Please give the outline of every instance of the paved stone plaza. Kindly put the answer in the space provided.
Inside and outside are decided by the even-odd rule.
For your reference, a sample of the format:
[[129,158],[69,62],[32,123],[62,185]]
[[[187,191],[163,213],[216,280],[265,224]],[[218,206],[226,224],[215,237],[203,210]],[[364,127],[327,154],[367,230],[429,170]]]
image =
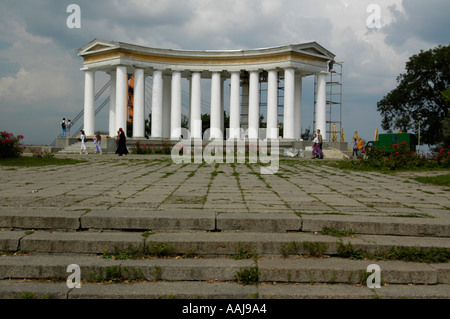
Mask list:
[[[355,230],[355,236],[343,237],[344,242],[366,249],[376,250],[394,246],[450,249],[450,213],[449,188],[419,183],[413,179],[417,175],[439,175],[438,171],[388,174],[340,170],[326,165],[326,161],[281,157],[277,174],[261,175],[258,164],[175,164],[168,155],[131,155],[120,157],[111,154],[97,155],[59,154],[55,156],[83,159],[82,163],[64,166],[24,167],[1,167],[0,206],[1,250],[12,252],[0,257],[0,298],[10,298],[21,292],[33,291],[40,296],[51,293],[58,298],[157,298],[163,297],[190,298],[347,298],[372,298],[382,296],[389,298],[450,298],[450,267],[448,263],[429,264],[394,261],[376,261],[384,271],[383,280],[391,284],[374,292],[363,285],[355,273],[363,271],[373,261],[336,258],[337,243],[342,239],[320,234],[324,227],[341,230]],[[21,281],[20,278],[67,278],[66,266],[74,262],[88,268],[117,266],[142,268],[147,281],[107,286],[84,283],[82,289],[68,290],[64,283],[41,283],[37,281]],[[145,242],[171,243],[176,253],[182,256],[194,251],[202,258],[159,259],[118,261],[98,258],[103,252],[117,246],[142,244],[142,231],[148,229],[154,232]],[[323,258],[305,257],[305,246],[282,258],[290,244],[318,242],[328,247]],[[235,282],[235,274],[241,267],[256,267],[261,271],[258,286],[241,285]],[[256,249],[258,259],[236,260],[230,258],[241,244]],[[155,276],[155,269],[163,272]]]
[[169,156],[156,156],[130,155],[122,158],[112,155],[65,155],[61,156],[87,160],[78,165],[19,168],[1,167],[2,181],[0,188],[0,207],[52,207],[64,210],[95,209],[159,210],[163,211],[178,209],[214,210],[218,213],[281,213],[327,215],[329,219],[344,216],[384,217],[390,220],[396,217],[430,217],[418,221],[433,221],[439,224],[450,222],[449,188],[422,184],[414,180],[414,176],[427,175],[437,175],[441,172],[428,172],[385,174],[373,172],[359,172],[339,170],[326,165],[322,162],[300,159],[281,159],[278,172],[273,175],[261,175],[257,164],[174,164]]

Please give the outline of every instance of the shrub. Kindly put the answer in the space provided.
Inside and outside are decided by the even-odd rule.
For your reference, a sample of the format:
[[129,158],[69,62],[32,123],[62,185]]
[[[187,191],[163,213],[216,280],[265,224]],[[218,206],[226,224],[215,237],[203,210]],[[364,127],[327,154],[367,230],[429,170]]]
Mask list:
[[384,148],[374,147],[366,148],[366,152],[364,156],[357,160],[348,160],[338,164],[342,168],[385,170],[387,171],[400,170],[405,170],[423,168],[450,168],[450,147],[446,150],[443,148],[430,159],[424,157],[408,148],[406,142],[401,142],[403,143],[391,145],[395,149],[390,153],[386,153]]
[[21,135],[15,136],[11,133],[5,132],[7,131],[4,131],[0,132],[0,159],[7,158],[17,158],[21,156],[25,148],[20,142],[24,137]]
[[154,144],[142,144],[138,141],[137,140],[136,145],[136,146],[131,149],[131,153],[136,154],[171,154],[171,150],[170,145],[166,142],[162,143],[164,144],[160,146],[158,146]]

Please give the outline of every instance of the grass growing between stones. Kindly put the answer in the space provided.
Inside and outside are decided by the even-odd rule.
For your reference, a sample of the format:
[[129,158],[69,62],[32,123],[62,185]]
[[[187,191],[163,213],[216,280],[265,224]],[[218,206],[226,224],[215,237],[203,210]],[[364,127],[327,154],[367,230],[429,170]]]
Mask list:
[[362,249],[357,249],[353,247],[351,243],[344,244],[342,240],[338,242],[337,255],[343,258],[348,258],[358,260],[364,259],[387,260],[396,260],[410,262],[433,263],[446,263],[450,261],[450,249],[442,248],[435,248],[421,249],[414,247],[393,247],[384,251],[377,251],[373,253],[370,253]]
[[0,166],[5,166],[10,167],[8,166],[21,167],[35,167],[53,165],[72,165],[87,162],[84,160],[73,159],[67,158],[41,157],[27,156],[23,156],[19,158],[7,159],[0,159]]
[[238,283],[246,285],[251,285],[258,284],[260,272],[258,267],[256,266],[254,267],[246,268],[242,268],[241,270],[236,273],[236,278]]

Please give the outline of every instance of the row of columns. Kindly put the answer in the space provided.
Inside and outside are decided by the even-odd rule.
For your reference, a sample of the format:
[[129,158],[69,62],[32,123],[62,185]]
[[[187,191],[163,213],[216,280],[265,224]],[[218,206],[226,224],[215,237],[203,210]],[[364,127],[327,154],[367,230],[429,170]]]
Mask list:
[[[182,76],[180,71],[173,71],[171,75],[164,75],[162,70],[153,70],[151,134],[152,138],[167,138],[179,140],[181,131],[181,80]],[[301,136],[301,115],[302,75],[293,68],[285,68],[284,73],[284,104],[283,139],[298,140]],[[115,70],[111,70],[109,125],[110,136],[115,136],[119,127],[126,131],[127,117],[128,76],[126,66],[117,66]],[[210,119],[211,138],[222,139],[223,123],[223,79],[220,72],[213,72],[211,76],[211,102]],[[145,74],[143,68],[135,68],[134,73],[133,134],[133,138],[143,138],[145,134]],[[259,71],[249,71],[248,104],[248,139],[258,139],[260,108],[259,93]],[[278,139],[278,70],[268,70],[267,106],[267,138]],[[201,72],[192,72],[190,87],[190,128],[191,138],[202,138],[201,111]],[[230,85],[230,133],[229,138],[242,138],[241,133],[240,89],[241,85],[240,71],[231,72]],[[94,117],[95,71],[87,70],[85,74],[85,95],[84,130],[87,135],[94,135]],[[326,132],[326,73],[317,73],[316,78],[317,85],[316,100],[316,111],[315,116],[316,128]]]

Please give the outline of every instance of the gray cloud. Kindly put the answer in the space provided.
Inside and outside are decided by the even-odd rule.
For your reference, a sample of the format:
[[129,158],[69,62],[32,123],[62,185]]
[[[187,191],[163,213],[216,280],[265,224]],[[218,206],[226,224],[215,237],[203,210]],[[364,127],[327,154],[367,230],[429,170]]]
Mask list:
[[402,4],[403,5],[404,13],[394,6],[389,7],[391,12],[397,19],[392,23],[384,28],[383,30],[387,36],[385,41],[390,45],[400,47],[405,44],[408,39],[417,38],[425,42],[433,44],[446,44],[450,43],[450,35],[449,37],[450,23],[449,15],[450,9],[450,2],[447,0],[435,0],[431,1],[413,0],[404,0]]

